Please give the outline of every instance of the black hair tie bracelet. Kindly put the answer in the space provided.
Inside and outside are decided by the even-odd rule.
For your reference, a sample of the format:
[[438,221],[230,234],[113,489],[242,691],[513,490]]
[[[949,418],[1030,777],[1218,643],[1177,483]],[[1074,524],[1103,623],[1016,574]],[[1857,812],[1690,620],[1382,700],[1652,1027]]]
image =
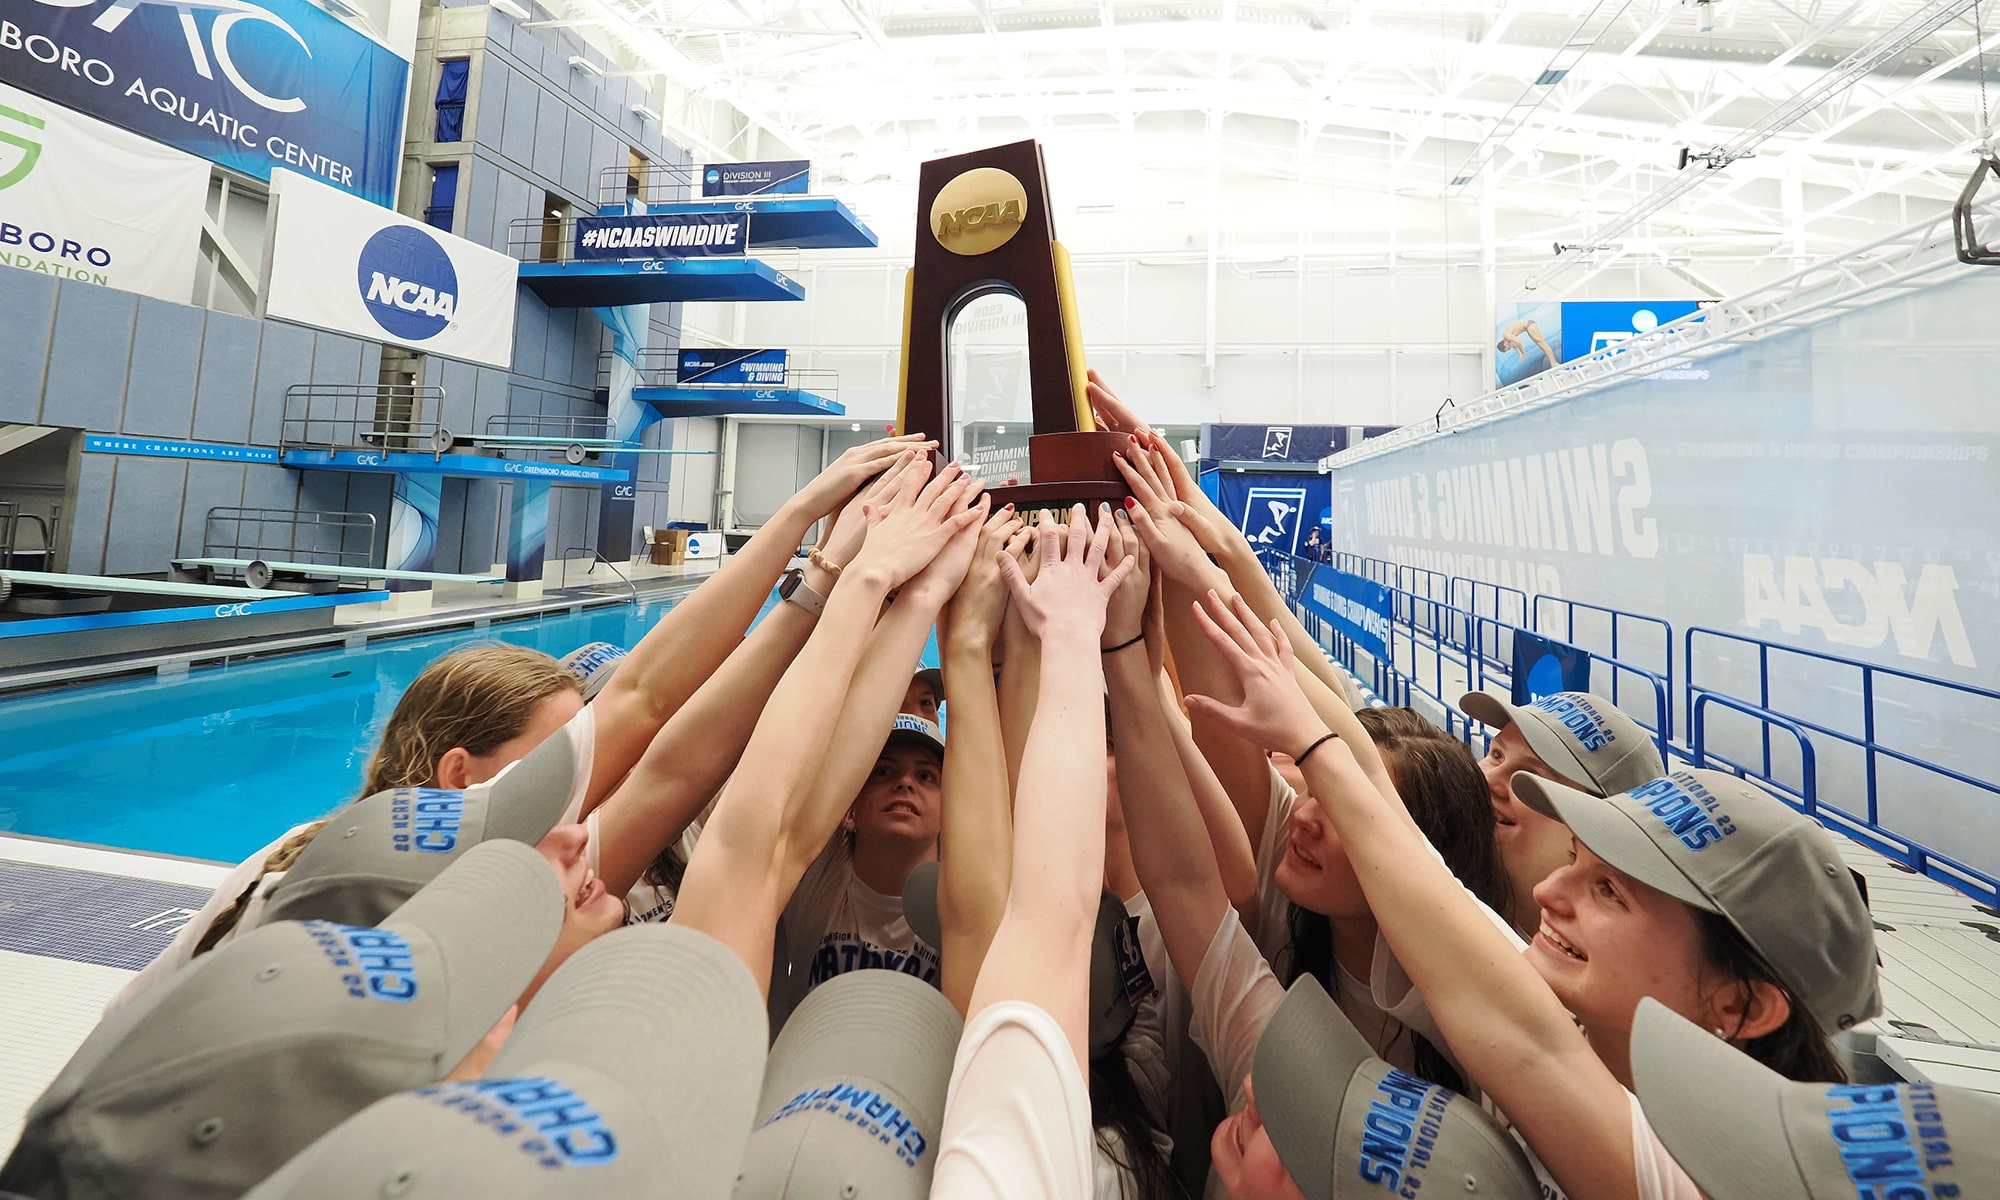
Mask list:
[[1306,760],[1321,746],[1325,743],[1336,738],[1337,734],[1329,732],[1314,741],[1300,754],[1295,757],[1293,761],[1297,765],[1302,767]]
[[1116,646],[1101,649],[1101,654],[1106,655],[1118,652],[1144,641],[1145,635],[1143,630],[1140,634]]

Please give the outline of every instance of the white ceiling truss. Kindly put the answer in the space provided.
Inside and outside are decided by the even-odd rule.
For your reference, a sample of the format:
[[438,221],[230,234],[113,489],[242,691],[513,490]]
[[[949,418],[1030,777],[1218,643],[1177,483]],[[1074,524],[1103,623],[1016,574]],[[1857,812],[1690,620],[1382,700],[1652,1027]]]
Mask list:
[[[1677,180],[1681,147],[1700,153],[1738,144],[1854,56],[1895,37],[1940,0],[1336,0],[1190,0],[544,0],[562,19],[623,46],[634,73],[662,77],[668,131],[692,143],[698,158],[808,156],[830,190],[886,179],[909,189],[919,160],[1018,137],[1122,139],[1136,149],[1105,169],[1227,172],[1442,205],[1445,245],[1491,228],[1501,260],[1547,266],[1553,243],[1578,244]],[[1754,156],[1712,171],[1698,161],[1685,168],[1708,178],[1609,240],[1615,248],[1568,255],[1599,270],[1607,259],[1671,261],[1718,250],[1743,257],[1784,256],[1782,271],[1948,208],[1992,127],[1982,121],[1975,13],[2000,97],[2000,0],[1983,0],[1898,50],[1865,75],[1757,139]],[[1258,215],[1231,211],[1228,220],[1239,239]],[[1559,282],[1572,287],[1589,273],[1569,270]]]

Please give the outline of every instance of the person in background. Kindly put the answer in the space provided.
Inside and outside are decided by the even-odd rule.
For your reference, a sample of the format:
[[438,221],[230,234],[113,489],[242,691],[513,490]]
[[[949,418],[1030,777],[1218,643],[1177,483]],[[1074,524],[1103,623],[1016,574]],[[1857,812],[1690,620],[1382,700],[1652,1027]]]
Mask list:
[[1540,922],[1540,910],[1534,899],[1534,888],[1569,859],[1570,831],[1521,802],[1509,782],[1523,772],[1601,796],[1617,794],[1666,773],[1655,741],[1639,724],[1602,697],[1580,692],[1558,692],[1525,705],[1512,705],[1480,691],[1462,697],[1459,710],[1496,730],[1479,765],[1490,796],[1496,846],[1508,878],[1510,904],[1500,910],[1522,937],[1531,937]]

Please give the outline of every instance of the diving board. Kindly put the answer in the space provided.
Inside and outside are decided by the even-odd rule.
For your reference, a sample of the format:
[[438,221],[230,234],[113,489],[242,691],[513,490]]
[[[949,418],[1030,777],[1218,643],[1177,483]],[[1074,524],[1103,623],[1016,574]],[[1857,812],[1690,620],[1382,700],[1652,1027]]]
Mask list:
[[316,574],[344,579],[476,584],[503,583],[506,579],[502,575],[431,572],[251,559],[225,558],[175,558],[172,563],[178,568],[211,571],[219,569],[241,571],[247,584],[253,589],[263,589],[276,576]]
[[522,262],[518,280],[551,307],[589,307],[656,303],[802,301],[806,291],[800,283],[764,262],[749,258],[708,258],[660,259],[565,262]]
[[43,587],[73,591],[170,597],[192,600],[212,600],[234,602],[250,599],[295,598],[295,592],[132,578],[14,570],[0,570],[0,594],[19,586]]

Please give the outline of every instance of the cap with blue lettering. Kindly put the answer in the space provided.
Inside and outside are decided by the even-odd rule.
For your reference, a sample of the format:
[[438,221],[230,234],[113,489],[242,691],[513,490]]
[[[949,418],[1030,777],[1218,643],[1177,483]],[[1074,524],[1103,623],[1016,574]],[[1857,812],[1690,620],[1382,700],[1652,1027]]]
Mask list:
[[1649,1125],[1677,1162],[1711,1200],[1972,1200],[1993,1195],[2000,1173],[2000,1096],[1929,1082],[1842,1084],[1792,1082],[1677,1015],[1649,997],[1637,1008],[1631,1044],[1634,1083]]
[[894,720],[885,743],[885,748],[898,743],[913,744],[932,750],[942,759],[945,752],[945,742],[943,732],[937,724],[921,717],[905,713],[898,713]]
[[1571,785],[1600,796],[1623,791],[1665,773],[1656,741],[1643,727],[1604,698],[1587,693],[1562,692],[1544,696],[1527,705],[1515,706],[1484,692],[1469,692],[1460,699],[1459,710],[1496,730],[1512,725],[1519,731],[1534,754]]
[[621,662],[630,653],[626,648],[604,641],[595,641],[579,646],[559,660],[561,667],[577,679],[582,688],[583,699],[587,702],[596,698],[610,680]]
[[85,1198],[143,1196],[151,1200],[240,1194],[322,1134],[381,1097],[438,1080],[472,1050],[528,986],[553,947],[563,922],[563,888],[543,856],[516,842],[493,842],[463,856],[376,928],[286,921],[257,928],[190,964],[171,982],[105,1018],[30,1111],[21,1141],[0,1174],[0,1190]]
[[1541,1187],[1520,1146],[1471,1099],[1399,1070],[1377,1056],[1313,976],[1297,979],[1266,1026],[1255,1051],[1251,1076],[1263,1125],[1282,1164],[1307,1200],[1421,1195],[1541,1200]]
[[1695,908],[1720,915],[1735,927],[1826,1031],[1836,1033],[1881,1012],[1873,921],[1834,840],[1820,825],[1768,791],[1733,775],[1709,769],[1674,773],[1604,799],[1525,773],[1513,776],[1514,794],[1535,810],[1564,822],[1580,842],[1612,867]]
[[494,838],[537,844],[588,788],[594,740],[593,718],[585,711],[492,779],[466,789],[400,788],[373,794],[338,811],[300,855],[273,890],[260,918],[264,921],[320,919],[359,925],[375,924],[471,847]]
[[922,1200],[929,1195],[951,1070],[963,1024],[957,1012],[936,988],[900,971],[866,970],[843,974],[815,988],[791,1015],[772,1048],[756,1110],[755,1128],[743,1157],[734,1200]]
[[318,1140],[253,1191],[245,1200],[346,1200],[353,1197],[401,1197],[407,1200],[555,1200],[643,1196],[726,1197],[730,1191],[751,1128],[768,1037],[764,1001],[755,980],[731,951],[706,934],[676,925],[648,924],[615,930],[577,951],[541,988],[480,1080],[426,1086],[381,1100]]

